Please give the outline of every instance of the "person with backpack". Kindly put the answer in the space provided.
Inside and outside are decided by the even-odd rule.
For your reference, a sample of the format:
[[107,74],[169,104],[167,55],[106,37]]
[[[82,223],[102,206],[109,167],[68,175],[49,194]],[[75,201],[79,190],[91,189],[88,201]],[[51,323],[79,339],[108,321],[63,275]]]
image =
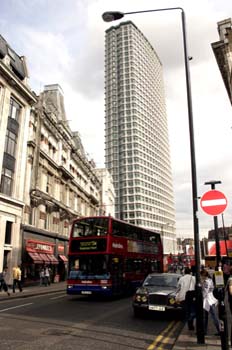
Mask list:
[[2,291],[2,288],[8,295],[9,297],[10,295],[10,294],[8,290],[8,286],[5,280],[5,277],[8,269],[6,266],[0,274],[0,291]]
[[190,330],[194,330],[194,320],[196,317],[196,299],[195,290],[196,280],[195,276],[193,276],[189,267],[185,267],[184,275],[179,279],[177,287],[176,297],[175,297],[177,302],[181,304],[182,304],[183,308],[185,311],[186,320],[188,324],[188,329]]

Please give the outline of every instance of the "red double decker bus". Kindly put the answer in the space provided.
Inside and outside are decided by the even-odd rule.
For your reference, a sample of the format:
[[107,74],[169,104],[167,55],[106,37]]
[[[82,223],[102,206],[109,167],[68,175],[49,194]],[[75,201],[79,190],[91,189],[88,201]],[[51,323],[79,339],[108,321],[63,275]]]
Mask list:
[[69,257],[67,287],[67,294],[71,295],[80,294],[88,295],[95,294],[100,294],[109,296],[120,295],[131,292],[140,285],[148,273],[153,272],[163,272],[163,252],[160,234],[128,223],[111,217],[97,216],[99,217],[86,217],[77,219],[73,222],[70,236],[69,247]]

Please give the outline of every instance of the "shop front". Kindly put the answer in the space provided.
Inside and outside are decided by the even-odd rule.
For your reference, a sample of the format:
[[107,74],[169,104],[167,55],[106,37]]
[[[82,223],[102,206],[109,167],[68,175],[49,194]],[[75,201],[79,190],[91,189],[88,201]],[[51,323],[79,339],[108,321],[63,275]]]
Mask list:
[[54,253],[55,247],[55,243],[51,243],[49,242],[29,239],[25,241],[25,249],[22,266],[23,272],[23,281],[24,285],[35,284],[39,283],[40,277],[40,270],[46,266],[50,268],[51,277],[50,275],[51,282],[54,282],[54,278],[58,273],[58,268],[59,262],[57,258],[55,257]]
[[52,232],[50,232],[27,225],[22,226],[22,276],[24,285],[38,285],[40,281],[40,270],[46,266],[49,267],[51,275],[51,282],[58,282],[66,280],[67,276],[67,267],[68,237],[63,237]]

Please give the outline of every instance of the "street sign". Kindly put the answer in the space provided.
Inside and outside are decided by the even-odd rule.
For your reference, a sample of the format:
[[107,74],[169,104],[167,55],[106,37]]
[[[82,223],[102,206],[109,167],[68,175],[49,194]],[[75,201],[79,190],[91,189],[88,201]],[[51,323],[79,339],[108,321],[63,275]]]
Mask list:
[[219,214],[223,213],[227,206],[227,199],[225,195],[221,192],[217,190],[211,190],[207,192],[201,197],[200,205],[204,212],[210,215],[215,216],[219,215]]

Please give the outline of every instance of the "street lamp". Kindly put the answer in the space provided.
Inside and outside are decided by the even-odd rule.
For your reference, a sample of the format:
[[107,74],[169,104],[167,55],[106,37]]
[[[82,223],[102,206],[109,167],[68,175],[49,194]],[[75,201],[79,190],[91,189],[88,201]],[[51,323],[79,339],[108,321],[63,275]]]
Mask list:
[[199,237],[199,227],[197,214],[198,210],[197,182],[196,169],[195,153],[194,134],[193,122],[192,101],[191,90],[190,75],[189,64],[190,56],[188,56],[187,47],[186,33],[185,14],[184,10],[180,7],[173,7],[169,8],[165,8],[149,10],[137,11],[123,13],[118,11],[108,11],[103,13],[102,17],[104,21],[109,22],[123,18],[125,15],[145,13],[154,12],[176,10],[180,10],[181,12],[182,27],[183,39],[184,55],[185,69],[186,80],[187,100],[188,110],[189,132],[190,143],[191,165],[192,189],[193,215],[194,236],[195,248],[196,274],[196,284],[197,306],[197,341],[202,344],[206,341],[204,339],[203,314],[203,309],[202,292],[200,276],[200,260]]

